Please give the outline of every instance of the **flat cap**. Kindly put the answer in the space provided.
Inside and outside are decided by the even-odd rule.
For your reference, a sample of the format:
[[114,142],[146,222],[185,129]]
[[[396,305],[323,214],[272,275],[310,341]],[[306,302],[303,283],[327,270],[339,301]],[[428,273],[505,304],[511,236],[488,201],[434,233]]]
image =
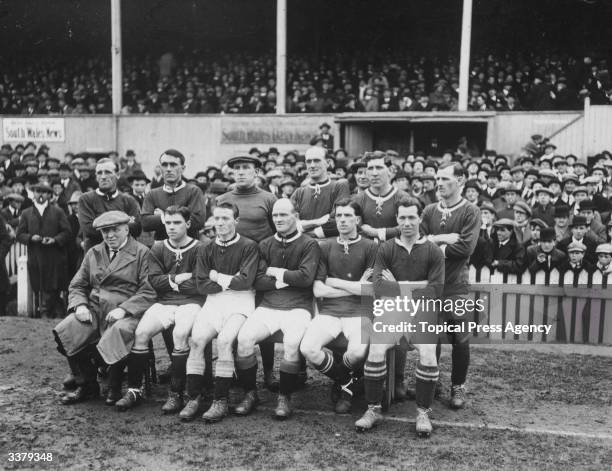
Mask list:
[[549,227],[547,223],[541,219],[539,218],[535,218],[529,221],[530,226],[536,226],[540,228],[541,229],[547,228]]
[[21,195],[17,193],[10,193],[4,197],[7,200],[12,200],[22,202],[24,201],[24,197]]
[[583,243],[579,242],[571,242],[568,246],[568,252],[584,252],[586,251],[586,247]]
[[510,169],[511,173],[521,172],[525,172],[524,171],[522,167],[523,166],[517,165],[513,167],[512,166],[511,171]]
[[598,178],[593,176],[586,177],[583,181],[584,184],[593,184],[597,185],[599,182]]
[[279,186],[281,188],[286,185],[291,185],[295,187],[297,186],[297,182],[296,184],[295,180],[289,178],[287,179],[282,180]]
[[493,223],[493,227],[508,227],[512,228],[516,227],[516,222],[508,218],[503,218]]
[[531,217],[532,213],[532,209],[531,208],[526,202],[522,201],[517,201],[513,206],[513,210],[516,211],[522,212],[526,214]]
[[579,211],[583,211],[588,210],[593,211],[597,208],[595,204],[592,200],[586,199],[579,202]]
[[227,165],[231,168],[233,168],[235,164],[240,163],[251,163],[257,168],[261,167],[261,160],[255,156],[249,155],[241,155],[230,158],[227,162]]
[[551,190],[547,187],[541,187],[536,190],[535,193],[537,195],[544,192],[545,193],[549,194],[552,198],[554,195],[554,194],[552,190]]
[[549,169],[540,169],[539,171],[539,175],[540,177],[549,178],[556,178],[557,176],[557,174],[553,171]]
[[480,206],[480,210],[483,211],[485,210],[491,212],[491,213],[496,215],[497,213],[495,206],[491,203],[487,201],[483,201],[481,205]]
[[122,211],[113,210],[104,213],[96,218],[93,222],[93,229],[100,230],[106,228],[112,227],[123,224],[128,224],[131,219],[129,215]]
[[608,254],[612,255],[612,244],[608,243],[604,243],[597,246],[596,250],[596,254]]
[[68,202],[68,204],[77,204],[82,194],[80,191],[74,191],[71,196]]
[[575,195],[576,193],[581,192],[588,193],[588,192],[585,186],[578,186],[573,190],[572,194]]
[[265,176],[268,180],[269,179],[280,177],[283,177],[283,174],[281,170],[275,169],[271,169],[273,170],[268,171]]

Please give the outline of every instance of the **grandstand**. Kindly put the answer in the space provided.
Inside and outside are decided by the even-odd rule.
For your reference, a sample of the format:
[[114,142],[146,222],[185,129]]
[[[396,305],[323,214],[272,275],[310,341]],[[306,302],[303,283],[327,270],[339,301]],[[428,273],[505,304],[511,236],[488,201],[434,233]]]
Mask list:
[[[55,0],[51,2],[23,0],[0,3],[0,41],[6,46],[0,55],[0,199],[6,235],[0,231],[0,247],[6,246],[6,298],[0,298],[0,354],[6,362],[6,411],[0,413],[8,428],[0,433],[0,443],[28,452],[40,444],[65,468],[124,469],[193,469],[207,465],[215,469],[431,469],[607,469],[611,460],[611,427],[612,264],[605,257],[612,248],[612,47],[612,0],[382,0]],[[65,373],[49,332],[56,320],[41,316],[28,271],[28,240],[15,241],[24,208],[34,205],[33,185],[51,185],[51,204],[65,210],[74,231],[67,249],[72,277],[82,256],[78,195],[98,188],[95,172],[98,159],[108,156],[117,166],[118,192],[132,194],[140,204],[153,188],[165,185],[158,159],[165,149],[178,149],[185,157],[184,181],[201,189],[209,217],[218,196],[237,189],[236,171],[226,164],[231,157],[249,155],[262,163],[255,185],[280,199],[311,183],[304,153],[313,146],[325,147],[329,181],[345,183],[353,196],[372,185],[364,169],[369,158],[382,155],[389,171],[389,191],[404,191],[425,206],[440,202],[435,173],[451,162],[464,168],[463,195],[481,208],[479,240],[469,266],[469,299],[485,299],[485,308],[475,320],[478,325],[547,325],[550,331],[474,333],[468,408],[452,412],[437,398],[432,440],[425,445],[406,437],[414,403],[395,403],[395,351],[388,352],[384,405],[390,407],[388,424],[371,435],[353,436],[354,416],[337,417],[320,405],[328,403],[327,379],[310,367],[307,392],[298,392],[296,419],[282,424],[265,422],[273,396],[264,392],[260,414],[238,424],[232,417],[216,428],[176,423],[156,416],[163,388],[146,380],[152,396],[136,414],[119,416],[98,405],[57,412],[58,379]],[[151,345],[147,374],[165,368],[166,353],[159,336]],[[445,344],[440,365],[442,381],[451,384],[451,352]],[[585,264],[570,265],[569,245],[583,240]],[[554,252],[542,253],[540,231],[554,228]],[[204,243],[216,236],[211,219],[197,234]],[[497,235],[507,229],[514,253],[500,255],[507,243]],[[139,241],[151,247],[153,232],[141,234]],[[503,272],[499,260],[516,264]],[[140,177],[143,194],[131,186]]]

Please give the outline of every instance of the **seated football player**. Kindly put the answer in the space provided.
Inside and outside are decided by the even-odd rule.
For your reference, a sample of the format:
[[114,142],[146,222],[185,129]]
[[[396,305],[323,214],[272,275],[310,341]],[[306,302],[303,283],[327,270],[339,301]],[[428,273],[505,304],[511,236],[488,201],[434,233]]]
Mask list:
[[[310,324],[305,334],[300,347],[303,355],[317,370],[334,380],[334,387],[340,390],[340,397],[335,406],[336,413],[344,414],[350,411],[353,393],[351,388],[354,370],[362,364],[367,354],[371,311],[362,301],[362,285],[368,283],[371,276],[377,249],[377,243],[358,234],[358,227],[361,221],[362,211],[358,204],[348,199],[342,199],[335,204],[335,220],[340,236],[327,239],[320,244],[321,256],[313,289],[314,294],[317,299],[319,312]],[[338,362],[330,351],[324,347],[342,334],[345,336],[348,342],[347,350],[342,357],[342,361]]]
[[255,345],[282,330],[284,355],[280,367],[280,378],[278,402],[275,411],[275,417],[280,420],[288,418],[292,413],[290,399],[298,384],[298,373],[300,369],[300,354],[299,347],[304,334],[311,321],[313,310],[313,294],[312,289],[320,256],[320,248],[316,241],[297,229],[297,213],[291,201],[287,199],[280,199],[273,205],[272,218],[277,232],[259,243],[261,270],[255,282],[255,288],[263,293],[261,304],[243,325],[238,335],[238,351],[237,366],[239,379],[246,392],[244,399],[234,412],[239,415],[246,415],[253,411],[259,402],[256,387],[257,361],[254,350]]
[[216,237],[214,241],[201,249],[198,255],[195,274],[197,290],[201,295],[206,295],[206,300],[193,325],[191,343],[192,347],[187,362],[187,389],[188,401],[178,417],[185,421],[192,420],[198,413],[202,401],[200,393],[203,387],[205,370],[204,351],[207,345],[216,337],[218,356],[215,372],[214,401],[202,417],[206,422],[218,422],[228,414],[228,397],[234,371],[234,361],[233,346],[239,331],[247,318],[255,309],[255,293],[253,285],[257,273],[259,258],[257,242],[242,236],[235,231],[239,216],[239,209],[234,203],[224,202],[215,207],[213,214]]
[[187,207],[169,206],[164,211],[163,221],[168,238],[154,243],[149,253],[149,281],[157,294],[157,302],[146,311],[136,329],[134,345],[128,358],[128,390],[122,399],[119,391],[112,392],[119,395],[115,405],[120,410],[124,411],[138,404],[142,398],[141,387],[143,378],[149,359],[149,341],[156,335],[174,326],[172,333],[173,343],[170,391],[166,402],[162,407],[162,413],[176,413],[182,408],[185,383],[187,357],[189,353],[188,341],[196,315],[200,310],[204,297],[197,292],[194,274],[198,249],[202,244],[187,234],[191,221],[191,212]]

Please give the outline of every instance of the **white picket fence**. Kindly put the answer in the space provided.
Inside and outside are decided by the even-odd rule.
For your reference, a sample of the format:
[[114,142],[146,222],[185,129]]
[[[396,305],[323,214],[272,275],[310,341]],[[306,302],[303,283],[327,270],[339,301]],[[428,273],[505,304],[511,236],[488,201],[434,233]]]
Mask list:
[[528,271],[519,276],[515,275],[504,275],[498,272],[491,273],[486,267],[479,271],[470,266],[470,291],[474,299],[480,298],[485,301],[485,308],[476,320],[481,324],[499,325],[506,326],[509,321],[515,324],[530,325],[549,324],[551,328],[549,334],[526,333],[517,335],[504,332],[480,333],[475,336],[498,341],[559,342],[601,344],[612,344],[612,290],[608,289],[608,276],[596,271],[589,280],[589,273],[583,271],[576,276],[572,271],[561,274],[555,269],[548,274],[542,271],[532,274]]
[[[551,328],[549,334],[526,333],[517,335],[503,332],[475,333],[476,339],[496,341],[558,342],[601,344],[612,344],[612,290],[608,288],[608,277],[596,271],[590,279],[586,270],[576,276],[570,271],[562,275],[555,269],[548,274],[540,271],[534,275],[527,271],[521,275],[504,275],[498,272],[492,272],[486,267],[478,270],[472,266],[469,270],[470,292],[473,299],[483,299],[484,311],[475,314],[478,324],[500,325],[504,326],[508,323],[527,325],[550,324]],[[10,282],[17,283],[17,311],[20,316],[32,316],[34,305],[27,272],[27,247],[16,242],[12,246],[5,260]]]

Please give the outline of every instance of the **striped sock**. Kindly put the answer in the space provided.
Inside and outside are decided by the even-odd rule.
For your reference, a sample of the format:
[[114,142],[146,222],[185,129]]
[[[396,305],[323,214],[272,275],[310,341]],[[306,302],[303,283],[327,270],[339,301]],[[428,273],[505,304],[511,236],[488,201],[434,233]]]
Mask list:
[[373,362],[368,360],[365,364],[364,371],[364,379],[365,397],[368,404],[380,404],[382,399],[383,386],[387,371],[386,361],[384,360],[380,362]]
[[418,362],[415,374],[416,378],[416,404],[418,408],[428,409],[433,402],[435,390],[435,386],[439,377],[439,370],[437,366],[425,366]]
[[149,356],[148,348],[140,350],[133,347],[128,357],[128,387],[131,388],[137,389],[141,388],[145,370],[146,369]]

